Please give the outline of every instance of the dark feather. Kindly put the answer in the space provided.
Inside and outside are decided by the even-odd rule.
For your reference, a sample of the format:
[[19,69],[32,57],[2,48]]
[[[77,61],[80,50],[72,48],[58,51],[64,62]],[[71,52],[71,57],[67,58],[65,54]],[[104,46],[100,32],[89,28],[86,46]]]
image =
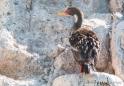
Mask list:
[[[95,70],[94,66],[95,66],[97,61],[97,57],[99,56],[101,45],[100,41],[95,33],[91,30],[85,29],[86,28],[81,28],[79,29],[74,32],[72,32],[71,37],[70,36],[69,41],[72,47],[72,52],[76,61],[81,65],[84,65],[83,69],[84,68],[86,69],[85,72],[89,73],[89,71],[90,69],[88,68],[92,68],[92,70]],[[91,67],[88,67],[89,66]]]

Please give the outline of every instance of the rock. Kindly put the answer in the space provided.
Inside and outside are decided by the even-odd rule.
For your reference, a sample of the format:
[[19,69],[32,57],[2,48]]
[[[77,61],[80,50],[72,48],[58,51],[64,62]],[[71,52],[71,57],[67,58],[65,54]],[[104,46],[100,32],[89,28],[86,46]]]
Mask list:
[[122,0],[110,0],[109,3],[110,12],[114,13],[118,12],[122,12],[123,14],[124,10],[124,1]]
[[[119,65],[118,69],[116,65],[115,66],[112,61],[116,61],[117,60],[112,60],[114,55],[114,52],[120,52],[121,51],[114,51],[111,50],[114,48],[109,49],[111,45],[110,46],[109,34],[113,28],[113,23],[117,24],[120,22],[119,18],[124,16],[117,17],[119,21],[115,21],[116,19],[117,18],[113,19],[112,18],[120,13],[121,10],[123,13],[123,0],[113,0],[115,4],[111,4],[112,9],[111,13],[118,11],[118,13],[112,16],[109,12],[110,6],[108,6],[110,1],[110,4],[112,0],[76,0],[20,0],[0,0],[0,74],[17,80],[12,80],[12,84],[13,83],[17,81],[24,80],[24,78],[30,79],[33,74],[34,77],[38,77],[42,75],[42,77],[38,80],[40,84],[37,84],[37,80],[34,84],[32,83],[36,81],[35,80],[31,81],[31,85],[36,86],[50,86],[53,80],[57,77],[61,75],[71,74],[75,73],[79,73],[79,66],[75,61],[73,57],[68,39],[69,37],[69,33],[74,22],[72,16],[66,16],[60,17],[56,16],[56,13],[60,11],[66,10],[68,7],[72,6],[76,6],[81,9],[84,13],[85,18],[84,23],[85,26],[95,31],[98,36],[101,40],[102,44],[102,49],[101,54],[98,60],[98,63],[96,67],[98,71],[103,72],[114,74],[114,71],[122,80],[123,72],[119,71],[122,71]],[[116,46],[120,48],[122,53],[123,51],[123,36],[121,36],[120,42],[120,46]],[[23,86],[23,84],[13,84],[16,86]],[[4,83],[3,81],[3,85],[9,85],[9,83]],[[122,65],[123,65],[123,61],[117,64]],[[112,37],[117,34],[111,34],[111,38]],[[30,86],[30,83],[25,85]],[[117,6],[116,9],[112,7]],[[110,51],[108,50],[112,51],[112,54],[112,56]],[[124,55],[119,56],[122,58],[123,56]],[[121,59],[118,56],[117,59]],[[115,47],[113,43],[112,46],[114,46]],[[114,66],[110,66],[113,64]],[[111,39],[114,40],[113,38]]]
[[73,74],[60,76],[56,78],[53,82],[53,85],[51,86],[123,86],[124,83],[123,82],[121,79],[114,75],[111,75],[106,73],[102,73],[94,72],[96,73],[88,74],[89,75],[81,74]]
[[[14,79],[18,79],[22,77],[26,77],[31,75],[32,74],[37,75],[44,74],[44,67],[45,69],[48,65],[49,69],[52,63],[52,62],[50,58],[47,57],[50,56],[50,53],[54,47],[51,49],[47,49],[46,45],[52,46],[52,44],[45,44],[46,39],[48,41],[49,39],[45,36],[44,36],[47,31],[42,33],[42,31],[39,28],[43,28],[42,27],[42,25],[40,25],[44,23],[38,24],[36,26],[40,27],[37,29],[33,30],[34,28],[38,28],[36,27],[33,27],[34,23],[38,22],[37,19],[35,20],[34,14],[32,13],[31,12],[32,9],[33,11],[32,4],[36,2],[34,2],[31,0],[26,0],[20,1],[16,0],[11,1],[5,0],[4,1],[0,1],[0,6],[1,4],[0,15],[0,59],[1,57],[0,64],[0,74],[10,77]],[[34,31],[36,30],[40,30],[41,31]],[[44,9],[44,13],[46,12]],[[3,9],[5,10],[1,10],[1,9]],[[39,14],[38,16],[40,16]],[[53,39],[55,39],[54,37]],[[40,33],[37,33],[38,32]]]
[[124,35],[121,35],[121,47],[124,51]]
[[109,5],[110,3],[109,7],[110,5],[110,12],[115,13],[117,10],[117,5],[116,7],[117,3],[116,5],[116,0],[110,0]]
[[[88,17],[91,15],[95,12],[96,13],[109,13],[109,9],[108,5],[109,7],[108,3],[109,4],[107,0],[81,0],[75,1],[77,0],[73,0],[69,3],[71,3],[71,6],[75,6],[81,9],[83,10],[81,11],[83,11],[85,15],[83,16]],[[96,5],[96,3],[97,3],[97,4]],[[101,3],[102,3],[102,4],[101,5]]]
[[[1,29],[0,32],[1,33],[0,36],[0,73],[4,75],[12,78],[17,79],[20,77],[27,76],[33,73],[39,74],[37,73],[42,73],[43,69],[42,69],[38,67],[39,65],[39,63],[36,63],[38,58],[38,56],[36,56],[27,52],[27,50],[26,52],[27,46],[23,46],[19,45],[13,37],[11,32],[10,32],[5,29]],[[34,57],[35,57],[35,59],[31,58]],[[38,70],[35,69],[38,68]]]
[[112,32],[111,43],[110,41],[111,45],[111,54],[112,58],[111,56],[112,60],[112,65],[115,71],[115,75],[116,75],[122,79],[124,82],[124,73],[123,75],[124,71],[124,59],[123,61],[124,57],[124,51],[123,53],[124,49],[123,47],[124,41],[123,36],[124,38],[123,32],[124,34],[124,27],[123,29],[124,25],[124,21],[119,22],[117,25],[116,25],[113,27]]
[[[51,86],[46,84],[47,85],[43,85],[46,83],[43,83],[43,79],[42,81],[41,78],[41,76],[36,76],[38,77],[34,76],[31,78],[31,77],[27,79],[19,80],[15,80],[11,78],[10,78],[0,75],[0,86],[43,86],[41,85],[46,86]],[[41,81],[40,83],[40,79]]]
[[70,48],[68,48],[70,49],[66,48],[63,53],[62,53],[58,56],[56,58],[54,64],[55,70],[54,68],[54,73],[62,73],[58,75],[68,74],[72,73],[70,74],[75,73],[79,73],[79,66],[75,60],[74,59]]
[[55,59],[55,58],[65,50],[65,47],[61,46],[62,45],[57,45],[56,49],[55,47],[51,56],[51,57]]

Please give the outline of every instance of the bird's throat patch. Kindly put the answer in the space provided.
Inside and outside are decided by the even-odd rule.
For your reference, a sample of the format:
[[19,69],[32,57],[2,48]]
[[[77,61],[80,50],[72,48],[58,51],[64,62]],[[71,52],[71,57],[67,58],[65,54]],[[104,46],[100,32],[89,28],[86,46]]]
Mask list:
[[77,22],[78,18],[79,17],[75,14],[74,13],[75,20],[75,24]]

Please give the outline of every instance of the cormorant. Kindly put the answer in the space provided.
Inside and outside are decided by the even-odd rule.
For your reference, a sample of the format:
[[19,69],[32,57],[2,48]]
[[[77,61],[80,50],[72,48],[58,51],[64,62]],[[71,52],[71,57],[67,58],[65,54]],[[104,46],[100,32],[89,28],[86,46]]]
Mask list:
[[95,33],[95,32],[92,31],[92,30],[85,28],[80,27],[82,26],[83,18],[84,20],[83,12],[76,7],[69,7],[66,11],[62,12],[58,12],[57,15],[70,15],[75,17],[76,19],[76,21],[72,27],[71,32],[69,39],[70,44],[72,48],[72,50],[71,48],[74,57],[76,61],[80,66],[80,73],[83,73],[88,74],[92,71],[90,70],[95,71],[96,71],[95,66],[97,62],[97,59],[100,53],[101,47],[101,43],[99,39]]

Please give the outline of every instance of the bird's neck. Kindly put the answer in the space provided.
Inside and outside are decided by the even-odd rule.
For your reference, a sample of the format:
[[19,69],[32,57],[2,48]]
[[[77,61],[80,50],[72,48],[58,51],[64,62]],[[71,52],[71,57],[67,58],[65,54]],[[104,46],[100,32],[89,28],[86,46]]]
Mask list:
[[83,15],[80,11],[80,13],[74,15],[75,19],[75,22],[72,28],[73,32],[74,31],[78,29],[81,28],[83,20]]

